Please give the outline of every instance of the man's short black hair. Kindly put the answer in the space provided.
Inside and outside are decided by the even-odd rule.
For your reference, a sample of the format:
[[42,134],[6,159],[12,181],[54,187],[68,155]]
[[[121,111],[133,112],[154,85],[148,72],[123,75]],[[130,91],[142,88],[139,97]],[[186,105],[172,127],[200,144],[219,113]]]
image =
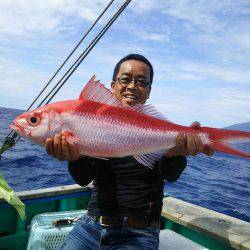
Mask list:
[[116,65],[114,69],[113,76],[112,80],[115,81],[116,79],[116,77],[120,68],[120,65],[125,61],[130,60],[134,60],[141,61],[148,65],[148,66],[150,70],[150,86],[151,86],[153,79],[153,77],[154,73],[152,64],[151,64],[147,58],[139,54],[130,54],[126,56],[121,59]]

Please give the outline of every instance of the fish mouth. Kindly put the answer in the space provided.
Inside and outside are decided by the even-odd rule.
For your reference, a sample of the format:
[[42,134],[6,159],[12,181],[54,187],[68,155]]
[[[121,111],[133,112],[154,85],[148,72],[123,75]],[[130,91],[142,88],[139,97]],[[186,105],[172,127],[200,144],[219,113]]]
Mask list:
[[25,132],[24,128],[20,125],[18,123],[14,122],[10,127],[12,127],[10,128],[16,132],[20,133],[25,134]]

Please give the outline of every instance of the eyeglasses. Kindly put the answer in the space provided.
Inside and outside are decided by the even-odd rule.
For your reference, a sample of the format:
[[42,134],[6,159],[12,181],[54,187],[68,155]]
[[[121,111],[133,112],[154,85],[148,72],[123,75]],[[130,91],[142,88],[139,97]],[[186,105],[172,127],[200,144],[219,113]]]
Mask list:
[[144,87],[144,88],[149,86],[150,82],[144,79],[134,79],[136,78],[131,79],[130,77],[123,76],[121,77],[117,77],[116,79],[121,85],[126,86],[130,84],[131,83],[133,83],[140,87]]

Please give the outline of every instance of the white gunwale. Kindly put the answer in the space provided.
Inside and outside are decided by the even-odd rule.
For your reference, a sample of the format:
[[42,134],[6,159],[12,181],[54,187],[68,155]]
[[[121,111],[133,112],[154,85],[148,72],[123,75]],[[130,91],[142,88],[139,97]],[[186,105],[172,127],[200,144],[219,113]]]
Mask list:
[[[162,216],[185,227],[189,228],[231,245],[233,248],[243,250],[250,250],[250,223],[232,217],[203,207],[199,206],[171,197],[165,197],[163,200]],[[40,198],[83,192],[88,191],[89,187],[82,187],[76,184],[71,185],[48,188],[39,189],[27,191],[17,192],[18,197],[22,200],[26,200]],[[2,199],[0,199],[0,203],[7,203]]]
[[231,245],[235,249],[245,250],[250,249],[250,223],[239,219],[234,218],[230,216],[199,206],[171,197],[166,197],[163,201],[163,206],[162,215],[167,218],[179,224],[197,231]]

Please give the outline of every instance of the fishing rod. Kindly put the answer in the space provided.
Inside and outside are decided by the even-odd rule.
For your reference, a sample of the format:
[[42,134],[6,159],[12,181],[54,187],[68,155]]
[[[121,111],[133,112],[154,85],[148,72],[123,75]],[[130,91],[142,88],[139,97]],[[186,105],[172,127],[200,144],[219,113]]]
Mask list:
[[[43,103],[44,105],[45,100],[51,95],[51,96],[47,101],[45,104],[48,104],[56,94],[62,87],[79,66],[96,44],[106,32],[113,23],[127,6],[131,1],[132,0],[129,0],[125,2],[115,14],[108,22],[104,27],[92,41],[90,44],[84,51],[77,59],[75,62],[63,76],[57,83],[49,93],[42,101],[38,106],[39,108]],[[16,141],[16,143],[19,141],[20,137],[19,135]],[[56,91],[53,93],[54,89]],[[56,88],[57,86],[57,90]]]
[[[75,71],[86,57],[106,32],[109,28],[123,11],[131,1],[132,0],[127,0],[119,9],[114,15],[107,23],[104,27],[97,35],[92,41],[89,45],[82,53],[77,59],[75,62],[63,76],[57,83],[51,91],[44,99],[39,105],[40,107],[54,90],[56,90],[55,91],[45,104],[48,104],[51,100],[66,82],[69,78]],[[57,89],[55,88],[58,87]]]
[[[67,62],[71,57],[80,45],[88,35],[100,19],[108,9],[113,3],[116,0],[111,0],[108,5],[107,5],[103,11],[97,18],[92,25],[86,32],[81,39],[77,44],[66,58],[53,75],[45,85],[44,87],[37,96],[26,110],[26,111],[30,110],[30,109],[42,94],[54,79],[58,74],[63,67],[64,67]],[[12,130],[11,130],[7,137],[14,131]],[[53,92],[53,89],[52,90]],[[51,94],[51,91],[50,92]],[[39,108],[39,105],[38,106]]]
[[45,90],[56,76],[59,72],[64,66],[66,63],[74,53],[80,45],[88,35],[100,19],[108,9],[113,3],[116,0],[111,0],[107,6],[105,8],[101,14],[99,15],[90,28],[89,28],[81,39],[73,49],[67,57],[59,67],[54,74],[49,80],[45,86],[30,105],[26,111],[28,111],[38,99]]
[[[47,98],[51,95],[51,97],[47,100],[46,104],[48,104],[51,100],[62,87],[79,66],[86,57],[110,27],[119,16],[129,4],[132,0],[126,0],[124,3],[107,23],[104,27],[96,36],[89,45],[77,59],[74,63],[57,83],[49,93],[38,106],[39,107],[44,103]],[[107,6],[104,10],[99,16],[94,23],[86,33],[70,54],[62,64],[56,72],[48,82],[44,88],[35,99],[32,103],[27,110],[29,110],[32,106],[37,100],[52,81],[68,60],[79,46],[89,33],[101,17],[107,10],[112,4],[115,0],[112,0]],[[19,141],[20,137],[19,135],[12,130],[5,138],[4,142],[0,150],[0,159],[3,152],[4,152],[12,147]]]

